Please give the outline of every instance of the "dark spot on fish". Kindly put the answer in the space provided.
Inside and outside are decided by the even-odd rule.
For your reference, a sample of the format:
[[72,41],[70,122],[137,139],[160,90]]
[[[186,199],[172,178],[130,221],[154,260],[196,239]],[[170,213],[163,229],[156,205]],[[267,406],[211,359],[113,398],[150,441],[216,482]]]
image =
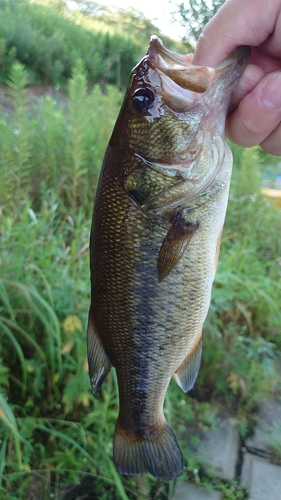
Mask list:
[[130,190],[128,193],[129,198],[137,205],[142,205],[145,203],[148,198],[149,194],[146,192],[138,190]]

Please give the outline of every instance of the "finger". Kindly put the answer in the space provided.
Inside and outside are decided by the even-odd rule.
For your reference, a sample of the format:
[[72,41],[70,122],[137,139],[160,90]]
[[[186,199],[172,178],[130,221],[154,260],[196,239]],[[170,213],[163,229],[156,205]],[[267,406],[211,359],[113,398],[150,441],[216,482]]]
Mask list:
[[247,64],[242,74],[232,95],[232,99],[230,108],[230,112],[234,111],[238,106],[238,105],[243,98],[252,91],[265,76],[264,71],[258,66],[251,64]]
[[253,146],[261,143],[274,131],[281,121],[281,72],[276,72],[266,76],[253,90],[253,91],[245,96],[241,101],[236,111],[227,118],[226,127],[227,136],[234,142],[245,147]]
[[265,42],[261,45],[261,49],[266,53],[276,57],[280,57],[281,53],[281,41],[280,37],[281,29],[281,7],[279,11],[279,15],[277,18],[275,23],[274,30],[272,33]]
[[260,143],[260,145],[264,150],[273,155],[280,156],[281,156],[281,124],[279,124],[276,128],[265,140]]
[[239,46],[244,45],[257,46],[266,41],[270,34],[274,32],[275,22],[279,15],[280,8],[280,0],[273,0],[265,3],[264,0],[227,0],[222,6],[217,13],[204,28],[199,38],[193,59],[193,64],[214,66],[226,58],[229,53]]
[[266,53],[258,47],[251,47],[251,54],[248,60],[248,64],[253,64],[257,65],[262,68],[265,73],[269,73],[278,70],[281,66],[281,50],[280,53],[280,57],[276,57],[267,53]]

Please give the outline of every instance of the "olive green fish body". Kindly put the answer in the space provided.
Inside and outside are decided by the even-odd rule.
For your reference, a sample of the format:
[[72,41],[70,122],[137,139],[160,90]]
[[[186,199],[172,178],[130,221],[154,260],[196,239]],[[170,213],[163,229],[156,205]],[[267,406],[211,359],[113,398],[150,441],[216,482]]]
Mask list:
[[[133,71],[125,99],[105,156],[95,202],[91,236],[91,277],[92,295],[88,331],[88,354],[90,375],[93,391],[96,392],[111,367],[115,367],[118,381],[120,406],[114,441],[114,461],[119,471],[126,474],[149,472],[160,479],[173,479],[182,472],[182,456],[175,437],[164,417],[163,406],[166,391],[173,374],[184,391],[190,390],[194,383],[200,366],[202,326],[208,311],[226,208],[231,170],[231,153],[225,142],[223,131],[228,99],[246,57],[245,50],[217,69],[196,68],[182,58],[169,52],[154,37],[147,55]],[[226,80],[218,91],[219,80]]]

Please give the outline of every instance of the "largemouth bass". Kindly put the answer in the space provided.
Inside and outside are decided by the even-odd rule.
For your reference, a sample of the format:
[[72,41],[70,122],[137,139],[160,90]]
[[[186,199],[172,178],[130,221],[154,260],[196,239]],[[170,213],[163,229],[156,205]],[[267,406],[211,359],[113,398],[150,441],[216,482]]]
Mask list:
[[224,137],[225,119],[231,94],[249,54],[249,49],[245,47],[237,50],[215,68],[196,67],[190,62],[191,56],[185,57],[168,51],[157,37],[152,37],[147,54],[132,71],[126,95],[106,152],[96,195],[91,234],[91,282],[92,294],[87,335],[89,370],[93,393],[96,393],[111,367],[115,367],[118,381],[120,406],[114,438],[114,461],[119,472],[132,475],[148,472],[161,480],[171,480],[181,474],[183,467],[183,458],[175,436],[164,417],[163,408],[166,391],[173,374],[183,391],[187,391],[193,386],[200,366],[202,327],[208,311],[219,251],[228,195],[232,164],[232,156]]

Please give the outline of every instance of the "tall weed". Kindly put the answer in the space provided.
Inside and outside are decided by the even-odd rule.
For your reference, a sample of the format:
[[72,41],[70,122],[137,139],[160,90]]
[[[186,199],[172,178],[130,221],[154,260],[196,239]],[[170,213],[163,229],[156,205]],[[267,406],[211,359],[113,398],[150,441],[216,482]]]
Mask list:
[[[90,115],[87,108],[88,102],[86,98],[87,91],[86,78],[82,63],[77,65],[74,69],[72,78],[69,83],[68,88],[69,105],[68,122],[68,137],[65,169],[68,175],[66,182],[68,189],[66,193],[68,195],[70,205],[75,211],[87,194],[87,188],[81,192],[81,187],[86,187],[85,180],[87,176],[85,131],[89,126],[89,121]],[[81,198],[79,201],[79,190]]]
[[13,103],[13,113],[8,123],[7,115],[2,118],[2,140],[3,148],[2,157],[3,177],[6,189],[9,188],[9,193],[2,193],[8,197],[12,192],[14,198],[20,197],[20,191],[26,189],[32,167],[30,159],[31,153],[31,149],[29,121],[26,94],[27,76],[24,67],[19,63],[15,63],[12,68],[9,78],[7,81],[10,99]]
[[25,192],[34,198],[36,207],[40,206],[42,202],[52,190],[51,196],[56,193],[70,209],[75,210],[79,207],[92,208],[95,188],[105,149],[111,133],[121,100],[121,94],[111,86],[102,92],[98,86],[89,91],[81,63],[77,65],[69,82],[67,94],[54,93],[38,100],[27,95],[25,71],[22,65],[15,63],[8,81],[10,91],[4,98],[12,111],[4,111],[0,126],[0,174],[4,181],[1,186],[1,202],[4,206],[13,204],[19,207]]

